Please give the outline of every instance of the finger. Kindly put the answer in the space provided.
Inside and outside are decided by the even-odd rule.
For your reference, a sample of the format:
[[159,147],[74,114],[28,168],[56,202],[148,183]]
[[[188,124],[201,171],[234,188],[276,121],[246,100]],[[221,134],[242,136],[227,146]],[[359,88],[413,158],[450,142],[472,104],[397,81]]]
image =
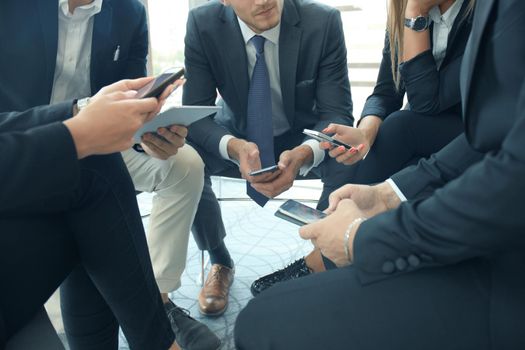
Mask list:
[[357,149],[354,149],[354,148],[350,150],[343,153],[336,157],[336,161],[340,163],[343,163],[354,157],[357,153]]
[[271,173],[269,173],[256,176],[251,176],[252,181],[249,182],[253,183],[262,183],[271,182],[275,180],[281,173],[280,169],[276,171]]
[[132,90],[127,90],[129,91],[118,91],[107,94],[108,98],[112,99],[113,101],[117,101],[130,100],[134,99],[136,95],[136,91]]
[[123,87],[127,90],[138,90],[146,85],[151,82],[154,78],[155,77],[142,77],[144,78],[133,79],[129,79],[123,80],[117,83],[117,84],[122,83],[122,87]]
[[324,150],[330,150],[335,147],[330,143],[325,141],[319,143],[320,148]]
[[149,141],[143,139],[141,143],[141,145],[145,151],[149,154],[153,154],[162,159],[166,159],[170,156],[169,155],[165,150],[159,147],[155,144]]
[[185,143],[185,139],[174,133],[165,128],[158,128],[157,133],[174,146],[178,148],[182,147]]
[[326,128],[322,130],[323,133],[330,134],[336,133],[337,128],[338,124],[330,123]]
[[290,156],[290,151],[284,151],[280,156],[278,164],[279,168],[282,170],[286,169],[290,164],[292,160]]
[[340,147],[336,147],[331,150],[330,151],[329,153],[330,157],[335,158],[336,158],[341,155],[345,153],[346,152],[346,148],[343,146],[338,146]]
[[340,196],[338,191],[334,191],[336,192],[332,192],[329,196],[329,205],[327,209],[326,210],[330,212],[330,213],[335,211],[338,205],[338,204],[341,200],[341,196]]
[[172,94],[175,89],[175,85],[171,84],[172,85],[167,86],[162,93],[158,98],[158,100],[162,103]]
[[148,142],[148,144],[152,144],[156,146],[156,147],[160,149],[164,149],[169,148],[171,144],[163,139],[158,135],[156,135],[152,133],[147,133],[142,136],[142,141],[144,142]]
[[171,125],[169,129],[170,131],[180,136],[181,137],[186,138],[188,133],[188,131],[187,127],[179,125]]
[[316,231],[317,223],[313,223],[301,227],[299,230],[300,237],[305,240],[311,239],[315,246],[315,240],[317,237]]
[[158,108],[158,101],[154,98],[146,98],[142,99],[130,99],[119,101],[117,102],[128,108],[134,113],[143,114],[145,118],[149,118],[149,114],[154,111]]

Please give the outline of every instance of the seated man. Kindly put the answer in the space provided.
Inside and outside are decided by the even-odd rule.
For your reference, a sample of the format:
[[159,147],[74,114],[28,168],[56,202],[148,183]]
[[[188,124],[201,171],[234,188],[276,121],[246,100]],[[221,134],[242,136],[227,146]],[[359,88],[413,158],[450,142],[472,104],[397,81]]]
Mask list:
[[[4,53],[0,58],[0,111],[28,109],[33,106],[59,102],[69,99],[80,99],[79,104],[103,86],[120,79],[140,77],[146,75],[146,61],[148,50],[148,33],[146,12],[139,0],[115,0],[111,1],[93,0],[73,0],[47,1],[37,6],[28,6],[21,1],[7,0],[0,5],[0,51]],[[130,148],[121,153],[137,190],[155,192],[147,237],[155,275],[167,310],[177,332],[187,333],[195,327],[202,329],[202,337],[216,338],[204,325],[190,318],[168,298],[168,293],[180,287],[180,279],[185,266],[190,228],[196,211],[202,187],[203,167],[202,161],[195,150],[188,146],[184,146],[187,131],[185,127],[174,126],[169,129],[160,129],[163,140],[151,134],[144,136],[142,145],[145,153],[138,152]]]
[[[224,244],[225,231],[217,199],[211,188],[210,175],[241,176],[247,180],[247,194],[260,205],[290,188],[298,175],[307,175],[311,169],[325,184],[318,208],[326,208],[329,193],[345,183],[347,169],[325,155],[315,140],[304,141],[303,128],[322,130],[331,122],[353,125],[352,104],[348,77],[345,41],[339,12],[327,6],[304,0],[224,0],[214,1],[190,11],[185,42],[185,62],[187,82],[183,92],[183,103],[187,105],[214,105],[219,91],[224,108],[222,112],[193,124],[190,128],[188,139],[200,154],[206,164],[204,188],[193,227],[193,232],[200,249],[208,250],[212,266],[205,285],[199,294],[199,310],[206,315],[221,315],[227,307],[229,289],[234,275],[233,263]],[[250,177],[249,172],[278,163],[277,172]]]
[[[392,176],[391,181],[374,186],[347,185],[330,196],[329,217],[300,229],[301,236],[312,241],[321,252],[341,268],[277,284],[253,299],[238,317],[236,325],[236,345],[239,350],[278,349],[411,349],[460,349],[464,350],[495,349],[519,350],[525,348],[525,280],[522,275],[525,268],[525,89],[525,40],[514,40],[524,35],[525,2],[521,0],[486,0],[477,2],[473,21],[472,34],[468,42],[461,70],[462,107],[466,131],[430,158]],[[417,0],[421,6],[429,0]]]
[[32,319],[52,293],[69,274],[76,274],[62,289],[66,300],[81,299],[84,306],[91,309],[91,314],[80,317],[76,309],[73,317],[65,318],[70,349],[118,349],[118,329],[120,324],[131,348],[138,349],[179,350],[154,279],[143,228],[136,201],[132,182],[120,156],[112,153],[129,147],[133,135],[144,122],[155,116],[161,105],[155,98],[135,100],[135,90],[150,82],[149,78],[130,81],[122,81],[103,89],[93,98],[90,106],[70,118],[76,109],[71,101],[51,106],[41,107],[20,113],[0,113],[0,146],[3,152],[0,162],[0,244],[0,277],[2,284],[0,295],[0,348],[4,349],[6,341]]

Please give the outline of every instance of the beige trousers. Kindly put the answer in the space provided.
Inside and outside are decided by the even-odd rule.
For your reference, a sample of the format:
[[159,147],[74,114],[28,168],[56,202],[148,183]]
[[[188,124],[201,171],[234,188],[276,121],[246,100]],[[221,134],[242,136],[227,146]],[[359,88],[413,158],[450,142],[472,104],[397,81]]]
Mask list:
[[188,144],[180,149],[176,155],[164,161],[151,157],[147,154],[129,150],[122,152],[123,158],[133,180],[136,190],[155,193],[148,227],[146,231],[149,250],[157,283],[161,292],[166,293],[176,290],[180,285],[180,279],[185,267],[190,230],[193,222],[202,191],[204,178],[204,165],[198,153]]

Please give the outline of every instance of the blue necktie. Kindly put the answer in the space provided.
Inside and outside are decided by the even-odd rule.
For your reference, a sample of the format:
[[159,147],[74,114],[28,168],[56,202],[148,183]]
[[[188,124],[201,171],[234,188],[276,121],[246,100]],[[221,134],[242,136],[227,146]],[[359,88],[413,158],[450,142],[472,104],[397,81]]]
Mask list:
[[[270,83],[268,71],[265,60],[264,51],[265,38],[261,36],[255,35],[251,40],[256,50],[256,63],[252,75],[248,97],[247,120],[247,140],[253,142],[258,146],[262,168],[274,165],[275,161],[273,139],[272,112]],[[256,191],[247,181],[247,193],[259,206],[264,206],[267,202],[269,198]]]

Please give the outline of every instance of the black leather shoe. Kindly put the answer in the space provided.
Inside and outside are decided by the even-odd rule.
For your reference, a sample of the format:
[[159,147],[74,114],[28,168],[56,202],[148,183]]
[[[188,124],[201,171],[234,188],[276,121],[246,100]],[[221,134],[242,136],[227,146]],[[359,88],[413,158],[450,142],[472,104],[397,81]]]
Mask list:
[[189,315],[189,311],[181,308],[176,305],[170,300],[169,302],[164,304],[166,312],[171,323],[172,328],[174,332],[177,343],[183,350],[215,350],[220,348],[221,344],[220,340],[207,326],[196,320]]
[[250,289],[253,296],[257,296],[258,294],[272,286],[277,283],[302,277],[313,273],[312,271],[306,264],[304,257],[297,260],[286,267],[282,269],[262,277],[258,279],[253,282]]

